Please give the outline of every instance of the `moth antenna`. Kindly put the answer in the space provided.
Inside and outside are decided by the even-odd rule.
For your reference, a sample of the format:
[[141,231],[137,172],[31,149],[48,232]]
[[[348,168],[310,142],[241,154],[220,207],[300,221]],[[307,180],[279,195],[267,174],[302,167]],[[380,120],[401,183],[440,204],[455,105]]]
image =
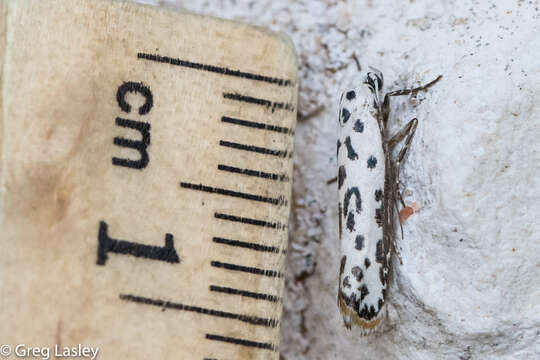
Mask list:
[[353,52],[352,57],[356,64],[358,71],[361,72],[362,68],[359,60],[355,52]]

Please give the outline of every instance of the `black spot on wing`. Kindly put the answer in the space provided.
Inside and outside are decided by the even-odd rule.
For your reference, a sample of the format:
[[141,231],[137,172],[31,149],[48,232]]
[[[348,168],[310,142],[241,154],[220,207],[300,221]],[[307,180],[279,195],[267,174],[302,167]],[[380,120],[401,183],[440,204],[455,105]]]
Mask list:
[[376,247],[376,255],[375,253],[376,258],[376,262],[383,264],[384,263],[386,258],[385,257],[382,238],[377,242]]
[[365,258],[365,262],[364,263],[367,270],[371,264],[371,260],[370,262],[369,258]]
[[358,159],[358,154],[357,154],[352,146],[350,137],[349,136],[345,138],[345,143],[347,150],[347,155],[350,160],[354,160]]
[[341,188],[346,178],[346,170],[344,166],[342,165],[341,165],[338,170],[338,189],[342,189]]
[[381,189],[377,189],[375,192],[375,201],[381,201],[383,197],[383,193]]
[[379,227],[382,227],[383,223],[383,212],[382,205],[380,208],[376,208],[375,211],[375,218],[376,222]]
[[375,168],[377,163],[377,159],[372,155],[368,158],[367,163],[367,167],[371,169]]
[[384,305],[384,303],[383,299],[379,298],[378,301],[378,311],[380,311]]
[[360,250],[362,250],[364,245],[364,236],[362,235],[357,235],[355,241],[355,249]]
[[356,121],[353,128],[355,132],[363,132],[364,128],[364,123],[362,121],[358,120],[356,120]]
[[346,97],[349,101],[355,98],[356,96],[355,91],[351,90],[346,93]]
[[361,282],[363,278],[363,273],[360,267],[356,266],[352,268],[352,273],[354,277],[355,277],[358,282]]
[[342,210],[342,206],[340,202],[338,202],[338,211],[339,221],[338,223],[339,235],[340,240],[342,236],[342,216],[341,218]]
[[346,259],[347,259],[345,255],[341,258],[340,265],[340,277],[343,273],[345,268],[346,263]]
[[360,292],[360,300],[362,301],[369,293],[369,291],[366,285],[364,284],[359,288]]
[[349,276],[345,276],[345,278],[343,280],[342,284],[344,288],[351,288],[351,285],[349,280]]
[[349,119],[351,114],[350,113],[348,109],[344,108],[342,108],[341,115],[342,123],[345,124]]
[[356,198],[355,207],[356,205],[356,212],[359,213],[361,212],[362,205],[360,193],[358,189],[359,188],[355,186],[350,188],[349,188],[346,193],[343,202],[343,206],[344,216],[347,216],[349,213],[349,206],[351,198],[354,195]]
[[352,306],[350,305],[354,302],[355,298],[354,292],[350,295],[352,296],[347,296],[340,290],[339,294],[347,306]]
[[350,232],[352,232],[354,229],[355,224],[353,212],[349,213],[347,217],[347,221],[346,225]]
[[368,308],[367,304],[364,304],[363,308],[358,310],[357,314],[360,315],[358,316],[369,321],[370,320],[377,316],[379,312],[379,310],[375,310],[374,306],[372,305]]
[[[375,309],[373,305],[368,306],[368,305],[363,303],[364,298],[369,294],[369,290],[365,284],[358,288],[360,292],[360,299],[355,291],[349,295],[351,296],[347,296],[340,290],[339,295],[348,307],[352,307],[359,317],[368,321],[372,319],[377,316],[382,308],[381,304],[381,300],[378,301],[379,309]],[[383,289],[383,299],[385,299],[386,293],[386,289]],[[384,305],[384,300],[382,300],[382,305]]]
[[341,143],[338,139],[337,141],[337,149],[336,156],[339,156],[339,151],[342,144]]

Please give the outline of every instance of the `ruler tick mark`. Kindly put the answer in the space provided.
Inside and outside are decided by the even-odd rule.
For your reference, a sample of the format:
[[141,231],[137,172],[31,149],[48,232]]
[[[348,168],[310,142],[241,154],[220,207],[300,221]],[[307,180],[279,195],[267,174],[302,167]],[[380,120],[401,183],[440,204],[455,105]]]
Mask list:
[[136,57],[139,59],[154,61],[179,66],[185,67],[197,70],[206,71],[225,75],[238,77],[250,80],[265,82],[271,84],[275,84],[279,86],[293,86],[294,84],[291,80],[267,76],[231,69],[224,67],[220,67],[212,65],[193,62],[176,58],[154,54],[139,52]]
[[228,239],[219,237],[213,237],[213,242],[231,246],[235,246],[252,250],[265,252],[269,252],[278,254],[280,252],[278,247],[262,245],[254,243]]
[[272,112],[275,112],[275,110],[284,110],[288,111],[293,112],[295,109],[293,105],[289,103],[279,102],[275,102],[270,100],[257,98],[237,93],[223,93],[223,98],[237,101],[244,102],[265,107],[271,109]]
[[228,337],[220,335],[212,334],[206,334],[206,339],[216,341],[220,341],[238,345],[249,347],[254,347],[256,348],[277,351],[277,347],[270,343],[266,343],[253,341],[244,339]]
[[251,121],[234,118],[223,116],[221,119],[222,122],[239,125],[258,129],[272,131],[285,134],[294,135],[294,130],[290,129],[291,128],[277,126],[268,124]]
[[253,145],[249,145],[232,142],[220,140],[220,146],[228,147],[240,150],[249,151],[269,155],[280,157],[286,157],[288,153],[286,150],[278,150],[259,147]]
[[234,313],[211,309],[171,302],[159,299],[155,299],[138,296],[127,294],[120,294],[119,297],[121,300],[159,307],[163,309],[168,309],[192,312],[218,317],[242,321],[254,325],[274,328],[279,324],[279,320],[263,318],[249,315]]
[[244,272],[259,275],[271,277],[275,277],[282,278],[283,274],[280,272],[273,270],[263,269],[234,264],[229,263],[225,263],[217,261],[211,261],[211,266],[218,268],[223,268],[228,270]]
[[287,206],[288,202],[281,194],[278,198],[265,197],[258,195],[240,192],[235,191],[221,188],[216,188],[200,184],[196,184],[181,182],[180,185],[183,189],[184,188],[212,193],[228,196],[242,198],[242,199],[251,200],[267,203],[275,205],[283,205]]
[[282,230],[286,230],[286,225],[279,222],[268,222],[264,220],[261,220],[236,216],[222,213],[214,213],[215,218],[225,220],[247,224],[252,225],[266,227],[274,229]]
[[280,298],[278,296],[267,294],[254,292],[243,290],[226,287],[223,287],[215,285],[210,285],[209,289],[210,291],[223,293],[231,295],[237,295],[245,297],[253,298],[259,300],[269,301],[275,303],[280,301]]
[[218,164],[218,170],[241,174],[249,176],[253,176],[262,178],[276,181],[289,182],[290,178],[286,174],[270,173],[265,172],[256,170],[239,168],[221,164]]

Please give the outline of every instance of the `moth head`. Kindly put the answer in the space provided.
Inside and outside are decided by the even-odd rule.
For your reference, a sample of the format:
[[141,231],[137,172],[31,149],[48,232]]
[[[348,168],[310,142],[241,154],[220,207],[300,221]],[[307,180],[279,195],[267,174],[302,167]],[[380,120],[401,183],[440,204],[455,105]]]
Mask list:
[[373,71],[371,71],[366,74],[366,78],[364,83],[367,84],[371,91],[376,94],[380,93],[382,89],[383,85],[383,76],[382,72],[374,68],[369,68]]

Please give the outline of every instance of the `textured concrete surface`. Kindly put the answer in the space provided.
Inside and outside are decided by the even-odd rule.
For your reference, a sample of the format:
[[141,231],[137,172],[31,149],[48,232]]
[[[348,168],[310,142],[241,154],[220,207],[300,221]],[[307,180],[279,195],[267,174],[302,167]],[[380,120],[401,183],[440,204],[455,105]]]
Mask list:
[[[295,43],[300,61],[301,85],[295,161],[295,209],[293,214],[281,349],[282,359],[537,359],[540,355],[540,223],[537,219],[539,207],[540,67],[540,5],[538,1],[471,1],[413,0],[405,2],[364,0],[344,2],[328,0],[194,1],[143,1],[242,21],[287,33]],[[336,304],[338,259],[336,186],[325,183],[336,174],[336,115],[340,89],[353,82],[360,66],[365,70],[369,64],[384,72],[387,90],[419,84],[443,73],[444,79],[426,94],[394,100],[392,108],[396,129],[415,115],[420,123],[401,177],[406,203],[417,210],[404,224],[404,239],[399,241],[404,265],[395,264],[390,290],[388,327],[381,335],[362,339],[344,330]]]

